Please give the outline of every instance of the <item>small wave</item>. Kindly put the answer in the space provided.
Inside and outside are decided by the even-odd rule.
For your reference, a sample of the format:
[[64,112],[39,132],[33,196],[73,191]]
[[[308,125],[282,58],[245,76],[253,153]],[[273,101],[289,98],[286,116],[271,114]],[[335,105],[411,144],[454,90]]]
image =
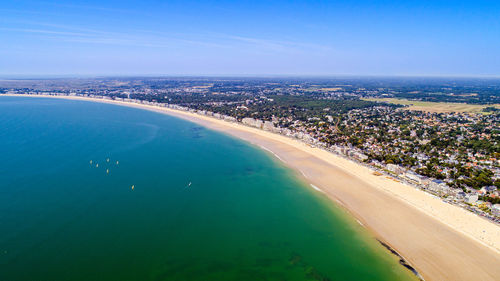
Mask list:
[[287,162],[285,161],[281,158],[275,153],[267,148],[263,146],[260,146],[261,148],[271,153],[272,154],[281,161],[285,163]]
[[316,190],[323,193],[325,192],[316,186],[312,184],[310,184],[311,187]]

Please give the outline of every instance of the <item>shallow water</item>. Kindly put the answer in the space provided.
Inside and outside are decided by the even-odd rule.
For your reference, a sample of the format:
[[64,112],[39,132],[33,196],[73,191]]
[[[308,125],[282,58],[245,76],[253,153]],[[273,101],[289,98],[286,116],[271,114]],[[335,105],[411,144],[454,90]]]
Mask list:
[[341,210],[337,208],[325,197],[300,181],[268,153],[241,141],[182,120],[149,111],[98,103],[42,98],[0,97],[0,280],[265,280],[413,280],[411,273]]

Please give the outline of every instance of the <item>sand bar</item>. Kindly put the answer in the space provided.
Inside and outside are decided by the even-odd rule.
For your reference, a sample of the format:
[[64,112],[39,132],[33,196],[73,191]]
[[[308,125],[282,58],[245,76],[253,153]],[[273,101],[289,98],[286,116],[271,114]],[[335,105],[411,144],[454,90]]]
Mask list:
[[62,98],[110,103],[150,110],[164,113],[192,121],[208,128],[223,132],[247,141],[274,154],[287,166],[297,171],[297,175],[303,178],[311,188],[318,189],[333,201],[347,209],[360,223],[371,231],[375,236],[395,249],[427,280],[500,280],[500,226],[463,209],[443,202],[439,199],[412,187],[382,176],[375,176],[370,169],[331,153],[287,137],[242,125],[192,113],[154,106],[93,98],[63,96]]

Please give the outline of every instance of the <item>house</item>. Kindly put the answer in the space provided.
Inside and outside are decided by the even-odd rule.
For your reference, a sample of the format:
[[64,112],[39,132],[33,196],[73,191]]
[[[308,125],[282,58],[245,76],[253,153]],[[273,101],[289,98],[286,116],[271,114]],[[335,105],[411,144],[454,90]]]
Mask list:
[[497,187],[495,186],[485,186],[480,189],[480,190],[482,194],[484,194],[488,192],[493,192],[497,190]]

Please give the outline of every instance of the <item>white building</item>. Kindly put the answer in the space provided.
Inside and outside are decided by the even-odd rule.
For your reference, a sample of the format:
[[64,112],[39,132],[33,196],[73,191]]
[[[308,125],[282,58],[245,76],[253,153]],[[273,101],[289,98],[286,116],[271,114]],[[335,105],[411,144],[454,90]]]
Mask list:
[[360,152],[351,150],[349,154],[349,156],[350,156],[360,161],[364,161],[364,160],[368,159],[368,156]]
[[255,119],[251,118],[243,118],[242,121],[243,124],[254,127],[261,129],[263,124],[264,123],[260,120]]
[[430,181],[428,177],[417,174],[411,171],[407,171],[404,175],[405,178],[417,184],[426,185],[428,185]]
[[223,118],[225,121],[236,122],[237,120],[235,117],[224,115]]
[[455,196],[457,200],[463,200],[465,199],[467,194],[464,192],[462,191],[458,191],[460,192],[457,192]]
[[398,165],[392,164],[387,164],[386,166],[387,170],[393,173],[398,175],[404,172],[403,168]]
[[273,123],[274,122],[269,121],[265,121],[262,128],[267,131],[274,131],[275,127]]
[[478,195],[476,194],[467,194],[465,197],[465,202],[471,204],[472,204],[476,203],[478,199]]
[[491,208],[492,214],[496,216],[500,216],[500,204],[494,204]]
[[436,179],[429,182],[429,184],[428,189],[437,193],[444,194],[446,194],[450,193],[450,189],[448,185],[444,182],[441,180]]

